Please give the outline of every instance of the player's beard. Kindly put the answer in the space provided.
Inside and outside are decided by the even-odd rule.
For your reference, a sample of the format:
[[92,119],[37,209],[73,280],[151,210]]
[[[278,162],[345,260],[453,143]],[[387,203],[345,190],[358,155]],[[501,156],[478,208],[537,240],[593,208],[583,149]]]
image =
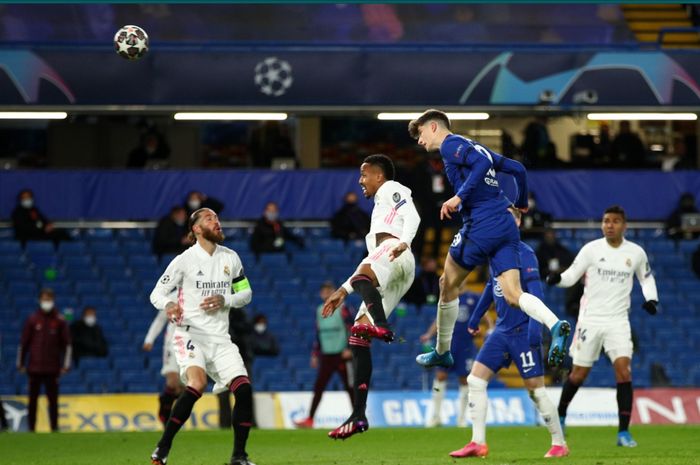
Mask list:
[[218,244],[222,243],[225,237],[222,231],[217,232],[213,230],[202,227],[202,237],[207,240],[214,243]]

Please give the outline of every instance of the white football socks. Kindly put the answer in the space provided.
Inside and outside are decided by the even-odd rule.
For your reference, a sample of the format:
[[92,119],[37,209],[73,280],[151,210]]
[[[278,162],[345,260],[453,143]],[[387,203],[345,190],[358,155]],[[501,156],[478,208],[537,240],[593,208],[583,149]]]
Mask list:
[[479,444],[485,444],[486,421],[488,404],[487,391],[488,382],[482,379],[470,374],[467,379],[469,391],[469,417],[472,422],[472,442]]
[[469,386],[459,384],[459,390],[458,401],[459,410],[457,418],[457,426],[463,427],[466,426],[466,411],[468,403],[469,395]]
[[447,380],[441,381],[437,379],[434,379],[433,384],[432,394],[433,408],[433,414],[432,418],[428,420],[427,426],[437,426],[441,424],[441,409],[443,400],[445,396],[445,392],[447,387]]
[[459,308],[459,299],[455,299],[446,303],[441,301],[438,303],[437,316],[437,333],[436,350],[438,354],[442,354],[446,352],[450,349],[454,328],[458,314]]
[[531,391],[530,396],[534,403],[552,437],[552,445],[564,445],[566,444],[560,422],[557,409],[548,396],[544,387],[541,387]]
[[518,303],[520,309],[530,317],[544,325],[551,330],[554,325],[560,320],[538,297],[528,293],[523,293],[520,297]]

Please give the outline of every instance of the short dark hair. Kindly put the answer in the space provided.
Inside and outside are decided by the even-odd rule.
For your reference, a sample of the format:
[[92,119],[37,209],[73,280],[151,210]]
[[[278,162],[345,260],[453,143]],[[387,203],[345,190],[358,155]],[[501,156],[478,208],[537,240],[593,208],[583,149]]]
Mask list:
[[333,282],[329,280],[328,281],[324,281],[321,285],[319,290],[322,290],[327,288],[334,289],[335,289],[335,286]]
[[387,156],[383,154],[374,154],[365,158],[363,162],[374,166],[378,166],[382,170],[384,177],[388,180],[393,180],[395,176],[395,168],[393,163],[391,159]]
[[624,222],[626,222],[626,214],[624,210],[621,206],[617,205],[613,205],[609,207],[604,211],[604,215],[609,213],[612,214],[616,214],[621,215]]
[[416,119],[409,122],[408,128],[409,134],[413,139],[418,139],[419,135],[418,128],[429,121],[434,120],[440,123],[449,130],[451,126],[448,116],[445,112],[435,109],[429,109]]

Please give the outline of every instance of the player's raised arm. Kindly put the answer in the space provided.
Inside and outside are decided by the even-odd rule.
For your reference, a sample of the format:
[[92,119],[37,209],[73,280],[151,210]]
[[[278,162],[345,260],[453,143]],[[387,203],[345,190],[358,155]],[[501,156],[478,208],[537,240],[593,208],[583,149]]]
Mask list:
[[557,285],[557,287],[567,288],[576,284],[586,271],[590,264],[590,248],[587,244],[579,252],[570,267],[562,273],[552,272],[546,278],[547,285]]
[[488,309],[494,301],[493,292],[493,281],[490,276],[480,298],[470,316],[468,324],[468,329],[471,334],[478,334],[479,330],[479,323]]
[[170,263],[163,274],[159,279],[150,295],[150,300],[153,306],[159,310],[165,310],[169,303],[177,303],[172,300],[172,291],[173,287],[181,287],[184,272],[181,261],[181,256],[176,256]]
[[640,284],[645,300],[644,304],[642,306],[647,312],[653,315],[657,312],[658,297],[658,293],[655,280],[650,267],[647,256],[643,249],[640,248],[640,253],[642,257],[635,271],[635,274]]

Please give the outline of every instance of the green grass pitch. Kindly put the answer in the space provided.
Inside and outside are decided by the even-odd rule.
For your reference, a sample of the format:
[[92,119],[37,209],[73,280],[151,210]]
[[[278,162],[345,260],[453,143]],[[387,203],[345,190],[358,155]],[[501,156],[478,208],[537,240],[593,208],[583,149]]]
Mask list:
[[[249,445],[250,458],[258,465],[401,465],[450,464],[466,462],[509,464],[541,464],[550,441],[545,428],[521,427],[496,427],[486,430],[491,454],[484,460],[450,458],[447,453],[464,445],[470,430],[454,428],[424,429],[404,428],[374,429],[345,441],[331,441],[324,430],[285,431],[252,430]],[[150,464],[149,457],[160,433],[97,433],[23,434],[3,433],[0,437],[0,462],[4,465],[105,465]],[[700,426],[635,426],[632,431],[640,446],[632,449],[615,447],[616,429],[609,427],[591,427],[569,428],[569,443],[573,453],[560,462],[568,464],[606,465],[613,464],[635,465],[700,464]],[[231,449],[231,433],[227,431],[181,432],[176,439],[168,461],[169,465],[222,465],[227,463]]]

